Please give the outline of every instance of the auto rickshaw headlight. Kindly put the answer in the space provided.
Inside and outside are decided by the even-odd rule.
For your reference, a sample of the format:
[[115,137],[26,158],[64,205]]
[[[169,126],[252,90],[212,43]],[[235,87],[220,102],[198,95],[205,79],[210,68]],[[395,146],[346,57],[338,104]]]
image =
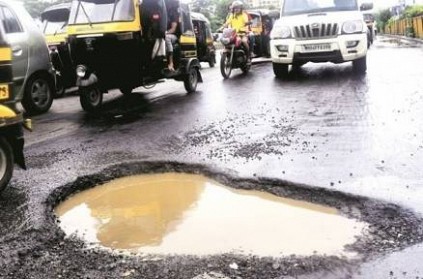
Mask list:
[[87,70],[86,66],[82,65],[78,65],[76,68],[76,73],[78,77],[83,78],[86,76]]

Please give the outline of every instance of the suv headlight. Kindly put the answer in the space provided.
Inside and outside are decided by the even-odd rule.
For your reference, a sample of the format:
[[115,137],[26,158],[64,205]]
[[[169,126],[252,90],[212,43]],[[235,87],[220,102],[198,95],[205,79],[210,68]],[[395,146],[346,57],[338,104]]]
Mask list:
[[270,38],[273,39],[286,39],[291,37],[291,31],[289,27],[287,26],[274,26],[270,34]]
[[363,21],[359,20],[355,20],[353,21],[348,21],[343,24],[342,28],[342,32],[345,34],[362,33],[364,28],[363,27]]

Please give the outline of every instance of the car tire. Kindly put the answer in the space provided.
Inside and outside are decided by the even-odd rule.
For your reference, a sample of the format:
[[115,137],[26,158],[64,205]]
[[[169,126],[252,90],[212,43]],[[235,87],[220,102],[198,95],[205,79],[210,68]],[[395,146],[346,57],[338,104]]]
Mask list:
[[1,137],[0,140],[0,193],[5,189],[11,178],[13,173],[14,164],[14,160],[13,151],[10,144],[9,143],[5,138]]
[[54,95],[54,86],[52,80],[48,74],[35,74],[29,78],[25,86],[23,99],[22,100],[22,105],[26,112],[30,115],[35,115],[44,113],[48,111],[51,107],[53,101]]
[[353,64],[353,69],[354,73],[359,74],[364,74],[367,70],[367,60],[365,55],[364,57],[357,59],[352,62]]
[[288,74],[289,64],[273,63],[273,67],[274,75],[278,78],[287,78]]

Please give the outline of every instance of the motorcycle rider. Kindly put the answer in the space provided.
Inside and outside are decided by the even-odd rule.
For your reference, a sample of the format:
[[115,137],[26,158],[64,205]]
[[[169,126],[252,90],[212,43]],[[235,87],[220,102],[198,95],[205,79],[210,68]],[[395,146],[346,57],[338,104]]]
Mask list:
[[224,25],[225,28],[230,27],[236,30],[238,38],[239,37],[243,45],[246,50],[248,60],[251,60],[250,45],[249,47],[248,37],[249,29],[248,27],[250,23],[249,17],[247,13],[243,9],[243,2],[237,0],[232,3],[231,8],[231,12],[228,16]]

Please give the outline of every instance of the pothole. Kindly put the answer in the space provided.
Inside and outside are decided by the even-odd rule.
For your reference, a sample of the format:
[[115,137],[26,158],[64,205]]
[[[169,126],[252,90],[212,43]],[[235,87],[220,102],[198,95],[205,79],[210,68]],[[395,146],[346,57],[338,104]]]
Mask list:
[[344,246],[353,244],[369,228],[367,223],[346,217],[340,214],[336,208],[281,197],[262,191],[244,190],[227,187],[202,175],[175,173],[162,173],[130,176],[116,179],[74,195],[56,207],[55,211],[60,221],[60,226],[67,235],[75,235],[91,245],[141,253],[195,255],[208,255],[228,253],[276,257],[292,255],[308,256],[317,254],[325,255],[351,256],[355,254],[346,251]]

